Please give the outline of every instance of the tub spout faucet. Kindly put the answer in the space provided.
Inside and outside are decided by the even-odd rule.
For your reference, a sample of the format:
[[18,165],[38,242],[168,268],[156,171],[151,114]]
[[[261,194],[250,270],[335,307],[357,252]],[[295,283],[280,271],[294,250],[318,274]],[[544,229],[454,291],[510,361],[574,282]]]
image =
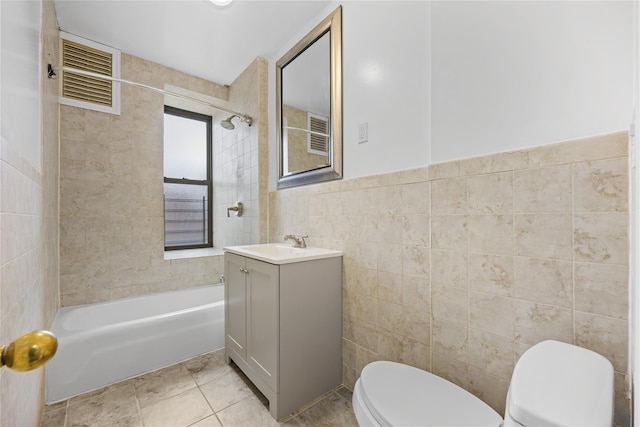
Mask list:
[[285,241],[290,240],[294,241],[293,242],[292,247],[297,248],[306,248],[306,242],[304,239],[309,237],[308,235],[300,236],[296,236],[291,234],[283,236]]

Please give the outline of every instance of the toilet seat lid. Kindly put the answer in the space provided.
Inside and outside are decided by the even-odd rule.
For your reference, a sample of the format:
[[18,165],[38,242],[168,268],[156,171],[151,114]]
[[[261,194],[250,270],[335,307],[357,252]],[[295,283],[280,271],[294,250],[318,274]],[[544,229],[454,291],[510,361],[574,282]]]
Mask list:
[[507,399],[507,410],[513,419],[523,425],[566,426],[611,426],[613,414],[614,382],[614,371],[610,362],[599,354],[584,348],[556,341],[548,340],[537,344],[525,352],[516,364]]
[[407,365],[386,361],[379,361],[368,364],[362,371],[360,381],[362,385],[363,399],[368,409],[382,426],[485,426],[498,427],[502,421],[500,415],[475,396],[447,380],[422,370]]

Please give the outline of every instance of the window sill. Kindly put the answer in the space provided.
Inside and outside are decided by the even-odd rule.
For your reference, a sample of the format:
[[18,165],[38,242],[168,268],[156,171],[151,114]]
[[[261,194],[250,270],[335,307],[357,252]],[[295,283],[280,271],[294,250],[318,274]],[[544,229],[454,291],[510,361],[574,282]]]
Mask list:
[[221,249],[215,248],[202,248],[200,249],[190,249],[180,250],[164,251],[164,260],[173,260],[206,257],[221,256],[225,253]]

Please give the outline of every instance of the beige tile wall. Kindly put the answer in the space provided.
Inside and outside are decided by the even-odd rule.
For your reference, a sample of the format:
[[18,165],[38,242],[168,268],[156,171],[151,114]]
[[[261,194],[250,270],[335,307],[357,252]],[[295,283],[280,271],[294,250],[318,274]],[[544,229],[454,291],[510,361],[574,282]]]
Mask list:
[[[57,234],[58,212],[58,146],[57,142],[58,128],[57,85],[55,81],[48,80],[43,69],[42,74],[41,146],[42,164],[33,165],[19,154],[14,145],[20,141],[0,141],[0,235],[2,244],[0,250],[0,343],[5,345],[27,332],[37,329],[49,329],[58,306],[58,239]],[[0,426],[24,426],[39,425],[44,399],[44,371],[40,369],[25,373],[16,372],[5,368],[0,371]],[[42,65],[58,58],[57,42],[58,32],[55,10],[51,1],[43,1],[42,6]],[[29,62],[38,65],[38,57]]]
[[625,396],[627,379],[628,279],[627,133],[609,135],[433,165],[427,168],[285,190],[270,193],[270,239],[277,242],[284,233],[310,234],[309,244],[344,250],[344,307],[343,360],[345,385],[352,388],[364,365],[378,359],[396,360],[432,371],[468,389],[503,414],[507,388],[516,361],[527,348],[546,338],[565,341],[598,351],[611,361],[616,371],[616,423],[629,426],[629,402]]
[[[131,296],[219,282],[224,266],[219,256],[164,261],[163,224],[163,95],[140,88],[122,85],[122,114],[118,116],[60,105],[60,289],[62,306],[90,303]],[[238,88],[222,86],[122,53],[122,78],[161,88],[170,85],[228,101],[230,108],[250,110],[257,122],[251,131],[235,131],[228,134],[228,140],[218,141],[218,146],[234,150],[239,157],[258,158],[258,148],[254,146],[264,121],[260,119],[260,89],[255,78],[239,79]],[[239,177],[240,189],[248,192],[257,199],[257,173],[248,169]],[[215,197],[224,197],[228,185],[236,189],[237,182],[222,181],[214,189]],[[266,74],[248,70],[248,74],[262,76],[266,87]],[[260,211],[249,203],[250,213]],[[234,177],[237,171],[234,167],[229,167]],[[258,226],[253,226],[256,236]]]

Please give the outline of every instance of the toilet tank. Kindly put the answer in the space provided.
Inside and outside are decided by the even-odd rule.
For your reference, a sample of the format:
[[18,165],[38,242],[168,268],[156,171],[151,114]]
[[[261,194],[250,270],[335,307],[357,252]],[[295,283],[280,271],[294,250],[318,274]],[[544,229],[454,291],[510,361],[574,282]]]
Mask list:
[[[515,367],[508,393],[506,407],[505,426],[513,425],[534,426],[611,426],[613,419],[614,380],[612,364],[599,354],[581,347],[555,341],[544,341],[532,347],[522,355]],[[515,420],[518,424],[511,423]]]

